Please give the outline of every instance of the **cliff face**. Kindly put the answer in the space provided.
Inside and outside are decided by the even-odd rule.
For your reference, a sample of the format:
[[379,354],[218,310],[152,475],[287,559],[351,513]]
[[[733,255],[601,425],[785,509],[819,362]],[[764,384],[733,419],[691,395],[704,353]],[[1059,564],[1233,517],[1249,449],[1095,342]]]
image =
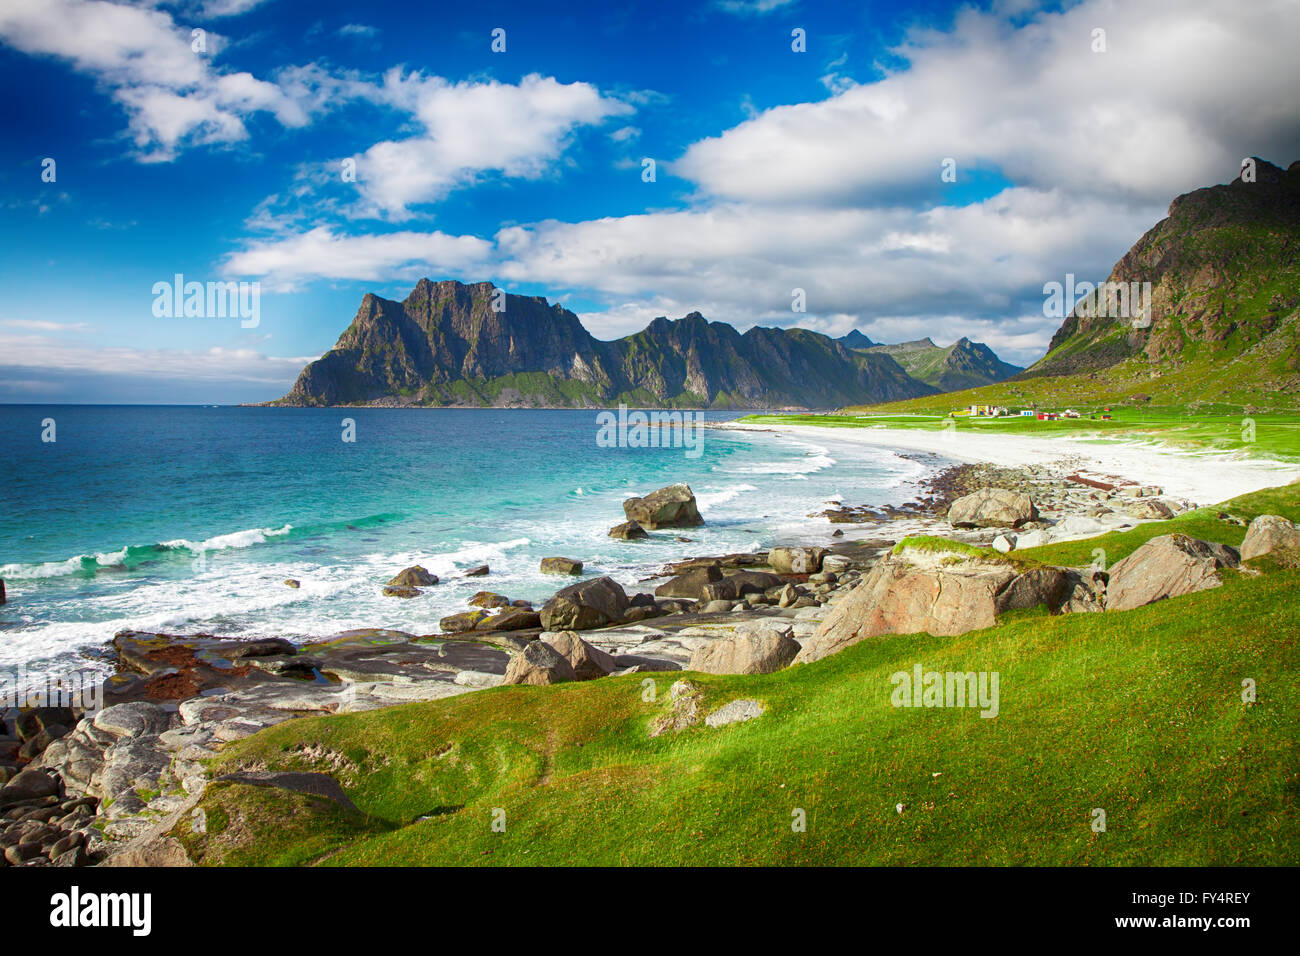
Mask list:
[[1124,363],[1147,366],[1152,377],[1178,372],[1197,362],[1218,361],[1220,374],[1251,377],[1266,373],[1294,386],[1300,318],[1300,161],[1285,170],[1257,158],[1255,181],[1201,188],[1173,199],[1166,217],[1149,230],[1115,265],[1106,281],[1134,288],[1150,282],[1150,298],[1144,313],[1137,316],[1131,302],[1126,314],[1117,315],[1116,301],[1106,303],[1100,290],[1081,301],[1055,333],[1046,356],[1019,377],[1023,378],[1097,371]]
[[489,283],[434,282],[423,278],[402,303],[367,294],[352,322],[327,354],[305,367],[291,391],[277,405],[445,405],[522,407],[632,405],[680,407],[755,408],[793,406],[824,408],[865,401],[883,401],[929,394],[934,389],[911,378],[891,357],[854,352],[826,336],[805,330],[754,328],[742,335],[725,323],[709,322],[696,312],[676,321],[658,318],[641,332],[608,343],[593,339],[574,314],[539,297],[504,295],[504,311],[493,310],[495,288]]

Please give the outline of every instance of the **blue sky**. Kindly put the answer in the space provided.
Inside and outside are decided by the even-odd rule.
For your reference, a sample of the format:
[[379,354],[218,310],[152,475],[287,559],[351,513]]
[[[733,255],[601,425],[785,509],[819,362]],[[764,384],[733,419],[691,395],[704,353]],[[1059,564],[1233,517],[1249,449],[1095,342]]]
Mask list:
[[[1071,273],[1098,280],[1182,190],[1232,179],[1243,156],[1260,155],[1282,165],[1300,157],[1300,20],[1289,0],[1144,2],[814,3],[803,0],[722,0],[712,3],[292,3],[287,0],[196,0],[176,3],[0,0],[0,77],[6,90],[0,154],[0,401],[261,401],[284,393],[300,366],[331,346],[368,290],[401,299],[419,277],[492,280],[512,291],[564,301],[598,337],[611,338],[693,310],[736,325],[800,325],[839,335],[857,326],[879,341],[968,335],[1025,364],[1040,355],[1057,322],[1042,315],[1042,285]],[[237,319],[156,317],[152,287],[179,272],[189,280],[259,282],[260,323],[245,329]],[[807,290],[808,312],[790,312],[792,288]],[[956,183],[940,179],[943,160],[955,160]],[[655,182],[642,181],[644,159],[656,161]],[[495,28],[505,30],[505,52],[491,50]],[[791,49],[794,29],[805,31],[806,51]],[[354,183],[341,176],[344,160],[356,162]],[[54,182],[42,181],[45,159],[54,159]]]

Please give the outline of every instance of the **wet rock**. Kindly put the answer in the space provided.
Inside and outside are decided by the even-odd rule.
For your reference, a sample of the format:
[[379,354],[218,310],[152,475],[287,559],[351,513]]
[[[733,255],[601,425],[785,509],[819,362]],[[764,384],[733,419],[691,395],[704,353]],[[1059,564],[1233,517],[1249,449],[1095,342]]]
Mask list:
[[415,587],[386,585],[381,591],[386,596],[408,599],[418,597],[423,593],[420,589]]
[[622,540],[632,540],[645,538],[648,536],[644,528],[637,522],[632,520],[614,526],[609,529],[608,536]]
[[720,566],[716,562],[686,570],[655,588],[655,597],[702,599],[705,586],[723,580],[723,574]]
[[541,573],[579,575],[583,572],[583,562],[565,557],[548,557],[541,560],[540,569]]
[[463,576],[468,577],[487,576],[490,572],[490,567],[486,564],[482,564],[464,571]]
[[483,617],[474,628],[480,631],[512,631],[538,628],[542,627],[540,614],[531,609],[507,607],[497,614]]
[[818,572],[822,569],[822,562],[827,552],[824,548],[810,547],[775,547],[769,551],[768,562],[773,571],[779,574],[810,574]]
[[657,490],[646,496],[626,499],[623,504],[626,517],[646,530],[668,527],[690,527],[702,525],[704,522],[698,511],[696,499],[687,484],[675,484]]
[[486,610],[478,609],[476,610],[456,613],[442,618],[439,623],[439,627],[442,632],[452,634],[466,632],[476,629],[479,624],[489,616]]
[[400,572],[387,582],[387,587],[398,588],[410,587],[415,588],[439,584],[439,578],[418,564],[407,568]]

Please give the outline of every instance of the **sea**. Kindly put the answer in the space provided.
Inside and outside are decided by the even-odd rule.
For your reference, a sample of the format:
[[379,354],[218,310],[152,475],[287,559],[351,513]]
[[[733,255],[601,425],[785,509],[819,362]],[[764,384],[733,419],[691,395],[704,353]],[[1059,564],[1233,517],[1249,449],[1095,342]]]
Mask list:
[[[836,441],[832,430],[810,437],[782,432],[715,428],[740,414],[695,412],[711,426],[645,448],[610,439],[597,410],[339,409],[190,406],[0,406],[0,570],[9,598],[0,609],[0,668],[111,668],[103,646],[122,628],[246,638],[278,636],[300,642],[363,626],[433,634],[441,617],[460,610],[479,589],[541,603],[567,581],[538,571],[543,556],[582,559],[586,576],[607,574],[632,589],[667,562],[697,555],[757,550],[780,544],[831,543],[834,526],[815,514],[834,504],[900,504],[916,496],[918,480],[933,468],[897,452]],[[676,482],[690,484],[706,524],[692,529],[656,531],[642,541],[613,540],[607,530],[624,519],[622,500]],[[382,587],[394,574],[419,563],[442,579],[413,600],[383,596]],[[488,563],[487,577],[464,577],[464,570]]]

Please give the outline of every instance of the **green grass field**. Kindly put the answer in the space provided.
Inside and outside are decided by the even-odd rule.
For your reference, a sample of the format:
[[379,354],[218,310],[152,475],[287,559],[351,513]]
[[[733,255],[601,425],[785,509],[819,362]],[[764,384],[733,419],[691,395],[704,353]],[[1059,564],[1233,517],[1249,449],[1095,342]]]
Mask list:
[[[949,638],[905,634],[867,641],[830,658],[763,676],[689,676],[704,689],[706,711],[741,696],[762,700],[767,712],[749,723],[648,736],[650,721],[668,711],[668,688],[680,674],[634,675],[549,687],[501,687],[446,700],[366,713],[291,721],[229,746],[218,760],[217,772],[247,766],[333,772],[362,812],[349,814],[318,798],[241,785],[213,784],[203,798],[209,832],[200,836],[182,822],[177,831],[197,860],[208,865],[551,864],[906,864],[1157,865],[1300,863],[1300,737],[1296,706],[1300,689],[1300,570],[1265,561],[1260,574],[1226,573],[1223,587],[1131,611],[1052,616],[1041,610],[1005,615],[990,629]],[[976,709],[892,707],[890,675],[920,663],[926,670],[999,673],[1000,714],[985,720]],[[1112,563],[1155,534],[1179,530],[1235,545],[1244,531],[1208,509],[1125,533],[1018,553],[1019,559],[1084,564],[1102,546]],[[1300,518],[1300,484],[1246,496],[1223,506],[1241,518],[1267,512]],[[1257,702],[1243,703],[1242,681],[1255,681]],[[1106,811],[1106,832],[1092,829],[1096,807]],[[806,816],[806,832],[791,828],[799,810]]]

